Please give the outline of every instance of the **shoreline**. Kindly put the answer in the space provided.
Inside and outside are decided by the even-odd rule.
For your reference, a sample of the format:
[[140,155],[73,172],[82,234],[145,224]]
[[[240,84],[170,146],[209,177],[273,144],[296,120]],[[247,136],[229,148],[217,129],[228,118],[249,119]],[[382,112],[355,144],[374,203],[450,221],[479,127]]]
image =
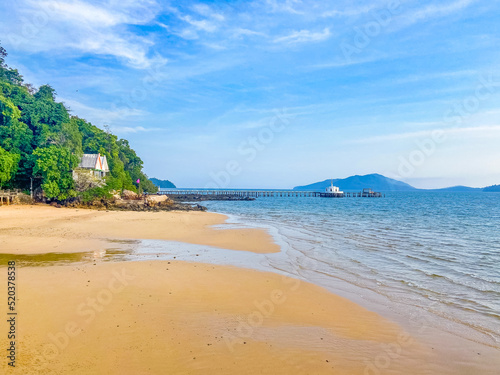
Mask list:
[[190,211],[161,211],[157,212],[127,211],[104,211],[88,209],[58,208],[34,205],[32,206],[9,206],[0,208],[0,244],[3,253],[21,254],[62,253],[79,252],[109,248],[109,241],[118,240],[150,239],[176,241],[209,246],[226,249],[264,253],[280,252],[280,248],[273,240],[272,236],[264,230],[251,228],[239,229],[216,229],[224,226],[227,217],[221,214]]
[[[30,340],[20,345],[20,352],[29,353],[27,365],[36,359],[43,362],[52,342],[59,352],[54,370],[85,374],[89,367],[95,366],[94,373],[122,373],[130,368],[139,373],[161,374],[168,370],[180,373],[197,373],[201,368],[231,374],[242,368],[279,374],[330,373],[335,370],[345,373],[405,373],[466,374],[481,367],[478,363],[458,363],[449,368],[448,360],[458,360],[463,351],[441,360],[442,350],[436,350],[418,335],[369,308],[314,284],[284,276],[278,273],[196,262],[155,260],[147,261],[105,262],[19,268],[19,279],[24,301],[36,301],[37,310],[24,307],[22,331],[30,333]],[[42,253],[47,240],[68,239],[59,248],[83,241],[85,247],[95,242],[100,246],[109,246],[109,238],[140,238],[142,234],[164,241],[167,235],[186,236],[188,243],[215,242],[251,253],[256,257],[274,253],[276,244],[268,232],[260,229],[215,229],[210,226],[222,227],[227,217],[221,214],[172,212],[164,213],[120,212],[109,216],[110,212],[49,208],[50,211],[34,209],[26,219],[27,206],[17,206],[21,209],[0,210],[0,242],[9,236],[15,243],[24,224],[38,222],[40,217],[49,213],[54,216],[42,224],[38,231],[32,225],[27,237],[31,242],[30,254]],[[102,312],[94,308],[95,319],[87,326],[77,308],[89,298],[105,298],[111,282],[125,268],[125,274],[136,274],[124,293],[112,294],[112,301],[102,305]],[[111,348],[110,358],[91,351],[103,348],[101,332],[111,336],[119,334],[120,342],[105,337],[106,348]],[[61,321],[79,323],[80,333],[70,337]],[[256,243],[250,246],[246,241],[253,236],[260,238],[258,246],[267,250],[258,252]],[[68,347],[59,348],[53,336],[65,341],[68,334]],[[142,368],[138,362],[140,358],[151,364],[151,368]],[[172,225],[169,231],[160,233],[166,220]],[[124,366],[120,372],[111,365],[124,361]],[[40,236],[49,229],[53,230],[50,237]],[[82,358],[93,357],[92,361],[84,360],[86,367],[81,366]],[[443,346],[452,344],[447,338],[440,342]],[[149,322],[136,323],[146,315]],[[188,231],[182,234],[178,230],[187,227]],[[69,242],[69,236],[81,236]],[[388,368],[381,361],[388,358]],[[2,285],[0,293],[7,293]],[[88,318],[93,314],[86,309]]]

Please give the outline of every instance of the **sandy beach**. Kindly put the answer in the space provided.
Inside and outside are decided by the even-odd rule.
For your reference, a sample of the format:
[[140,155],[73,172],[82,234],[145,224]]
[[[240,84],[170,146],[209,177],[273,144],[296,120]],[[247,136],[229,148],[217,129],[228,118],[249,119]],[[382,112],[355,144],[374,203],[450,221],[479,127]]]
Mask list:
[[[395,374],[446,373],[446,367],[428,364],[435,359],[432,348],[423,345],[397,325],[350,301],[313,284],[272,273],[215,265],[175,261],[130,262],[74,264],[40,267],[18,267],[17,276],[18,303],[17,368],[8,368],[6,358],[0,361],[1,373],[11,374],[285,374]],[[279,250],[269,234],[259,229],[212,229],[211,225],[222,225],[225,219],[222,215],[193,212],[168,212],[162,213],[116,212],[64,209],[38,206],[0,208],[0,242],[3,253],[16,254],[90,250],[106,245],[108,240],[142,238],[173,240],[255,252],[274,252]],[[1,348],[8,348],[7,327],[4,323],[0,341]],[[7,296],[6,283],[0,282],[0,296]],[[6,298],[1,298],[0,311],[6,311]],[[2,265],[0,277],[6,279],[6,266]]]
[[[313,285],[272,274],[203,264],[159,261],[155,262],[128,262],[79,267],[71,266],[27,268],[19,270],[19,362],[14,372],[2,362],[2,373],[29,374],[195,374],[202,373],[233,374],[238,373],[297,374],[364,373],[365,364],[363,358],[375,357],[387,344],[412,340],[395,325],[357,305]],[[401,358],[393,364],[393,369],[402,369]],[[7,344],[2,334],[2,348]]]
[[67,253],[98,250],[109,247],[109,240],[142,239],[153,239],[177,241],[212,246],[225,249],[249,251],[259,253],[279,252],[279,246],[273,242],[272,237],[265,231],[258,229],[214,229],[213,226],[223,226],[227,217],[216,213],[192,212],[144,212],[122,211],[101,211],[85,209],[70,209],[56,208],[44,205],[35,206],[15,206],[3,207],[0,211],[0,247],[3,253],[20,254],[39,254],[52,252]]

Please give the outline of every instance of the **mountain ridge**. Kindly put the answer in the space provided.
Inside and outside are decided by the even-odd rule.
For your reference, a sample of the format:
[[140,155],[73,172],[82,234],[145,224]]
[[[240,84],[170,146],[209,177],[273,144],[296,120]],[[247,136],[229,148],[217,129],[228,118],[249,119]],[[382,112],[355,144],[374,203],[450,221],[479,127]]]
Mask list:
[[333,186],[338,186],[343,191],[359,191],[365,188],[370,188],[375,191],[439,191],[462,192],[485,191],[500,191],[500,185],[495,185],[484,188],[474,188],[460,185],[436,189],[422,189],[414,187],[404,182],[397,180],[376,173],[363,175],[355,175],[340,179],[330,179],[306,185],[296,186],[292,190],[313,191],[324,191],[333,182]]

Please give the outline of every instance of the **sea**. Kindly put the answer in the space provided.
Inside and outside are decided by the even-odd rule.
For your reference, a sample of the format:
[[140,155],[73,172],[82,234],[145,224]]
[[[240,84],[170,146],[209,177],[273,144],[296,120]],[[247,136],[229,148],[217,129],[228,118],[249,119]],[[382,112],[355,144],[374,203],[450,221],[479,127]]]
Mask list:
[[386,192],[383,198],[260,197],[253,201],[203,201],[210,211],[226,214],[233,225],[266,228],[283,248],[279,257],[272,254],[261,261],[267,268],[312,282],[401,322],[416,316],[422,317],[431,328],[449,332],[462,338],[498,349],[500,345],[500,194],[480,192]]

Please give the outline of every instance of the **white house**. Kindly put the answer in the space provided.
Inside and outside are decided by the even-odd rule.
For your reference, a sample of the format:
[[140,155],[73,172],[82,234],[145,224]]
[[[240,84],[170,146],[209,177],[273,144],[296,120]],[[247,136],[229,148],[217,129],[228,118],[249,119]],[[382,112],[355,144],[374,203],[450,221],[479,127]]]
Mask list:
[[[91,175],[98,178],[104,178],[109,171],[109,169],[106,156],[102,156],[98,153],[99,154],[85,154],[83,155],[79,164],[77,168],[78,172],[83,172],[87,171]],[[75,176],[75,170],[74,173]]]

